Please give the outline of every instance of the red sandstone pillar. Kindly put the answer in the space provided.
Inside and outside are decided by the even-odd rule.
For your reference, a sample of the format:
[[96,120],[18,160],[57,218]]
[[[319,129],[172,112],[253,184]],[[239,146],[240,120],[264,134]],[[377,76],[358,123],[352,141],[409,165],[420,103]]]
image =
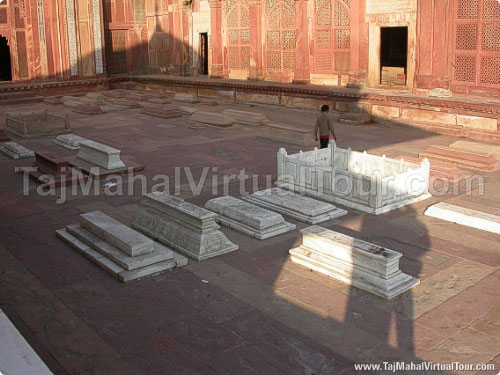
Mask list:
[[296,49],[296,67],[294,71],[294,78],[293,83],[297,83],[306,84],[310,82],[309,50],[308,24],[307,9],[307,0],[296,0],[296,36],[297,40]]
[[261,0],[250,0],[249,4],[250,28],[250,66],[248,79],[253,80],[264,80],[263,67],[262,33],[262,4]]
[[211,21],[211,57],[210,78],[223,78],[223,55],[222,32],[222,2],[219,0],[209,0],[210,11]]

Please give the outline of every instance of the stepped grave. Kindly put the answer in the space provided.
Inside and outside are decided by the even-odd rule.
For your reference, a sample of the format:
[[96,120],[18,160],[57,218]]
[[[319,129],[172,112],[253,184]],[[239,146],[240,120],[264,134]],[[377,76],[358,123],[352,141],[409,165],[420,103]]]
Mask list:
[[52,134],[67,133],[70,129],[69,118],[50,114],[45,109],[44,111],[12,114],[6,114],[6,130],[21,137],[34,137]]
[[6,142],[1,145],[0,146],[0,152],[13,159],[21,159],[34,157],[35,155],[33,151],[15,142]]

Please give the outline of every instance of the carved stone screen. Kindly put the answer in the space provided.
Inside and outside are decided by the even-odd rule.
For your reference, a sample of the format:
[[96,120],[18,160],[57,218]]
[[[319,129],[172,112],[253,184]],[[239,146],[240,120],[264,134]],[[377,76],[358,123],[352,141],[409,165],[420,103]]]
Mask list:
[[247,0],[238,0],[234,1],[226,1],[226,27],[228,58],[228,65],[229,69],[242,70],[248,70],[250,62],[250,27],[249,8]]
[[127,73],[126,50],[126,31],[122,30],[118,30],[116,31],[107,31],[106,34],[107,55],[108,61],[108,69],[109,73]]
[[295,24],[296,12],[296,7],[295,0],[287,0],[283,1],[275,0],[267,0],[266,5],[266,67],[268,71],[292,71],[296,65],[296,28]]
[[315,9],[314,26],[314,73],[323,73],[344,72],[349,71],[350,65],[350,0],[314,0]]
[[500,85],[500,2],[496,0],[456,0],[454,58],[454,70],[453,79],[458,82],[474,85]]

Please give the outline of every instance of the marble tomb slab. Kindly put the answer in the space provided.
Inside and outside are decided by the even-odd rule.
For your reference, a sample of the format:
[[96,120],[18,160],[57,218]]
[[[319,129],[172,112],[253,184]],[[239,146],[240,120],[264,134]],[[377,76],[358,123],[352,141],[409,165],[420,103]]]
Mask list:
[[125,164],[121,161],[120,156],[120,150],[92,141],[88,140],[80,143],[80,150],[76,158],[78,158],[109,170],[121,168],[125,168]]
[[88,139],[72,134],[64,134],[56,137],[52,142],[55,144],[65,148],[69,150],[79,150],[80,148],[80,143],[86,141],[88,141]]
[[240,248],[228,240],[226,236],[221,232],[216,220],[217,214],[175,197],[159,192],[154,192],[146,195],[143,204],[144,209],[135,219],[132,226],[144,233],[199,261],[234,251]]
[[209,200],[205,205],[205,208],[218,214],[217,221],[227,226],[259,239],[263,240],[295,229],[295,225],[285,221],[282,215],[272,211],[230,196],[224,196]]
[[234,118],[238,123],[255,126],[259,126],[268,123],[268,120],[265,115],[257,112],[242,111],[238,110],[228,109],[223,112],[224,115]]
[[265,139],[272,141],[282,144],[284,143],[303,148],[307,148],[316,146],[319,144],[313,139],[312,130],[310,129],[304,129],[293,126],[282,124],[272,123],[274,124],[265,124],[265,133],[257,137]]
[[398,252],[315,225],[301,230],[303,237],[302,245],[289,251],[291,261],[315,271],[386,299],[391,299],[409,290],[419,284],[419,279],[404,273],[399,268],[399,261],[403,254]]
[[241,198],[244,200],[257,205],[294,218],[303,222],[311,224],[315,224],[340,217],[346,215],[349,211],[337,207],[331,204],[317,200],[282,189],[278,188],[273,188],[256,192],[249,196]]
[[208,125],[215,126],[221,128],[227,128],[233,126],[236,122],[234,118],[218,113],[200,111],[196,111],[190,116],[188,120],[189,123],[200,123]]
[[446,203],[447,202],[440,202],[428,207],[424,213],[427,216],[438,218],[444,220],[466,226],[498,234],[500,234],[500,216],[498,216]]
[[65,229],[57,230],[55,235],[123,282],[127,282],[133,280],[162,273],[175,267],[187,265],[187,259],[181,255],[176,253],[169,248],[149,239],[138,232],[118,222],[100,211],[96,211],[81,215],[79,224],[68,225]]
[[15,142],[6,142],[1,145],[0,146],[0,152],[4,153],[4,154],[13,159],[19,159],[30,158],[35,156],[35,153],[31,150]]

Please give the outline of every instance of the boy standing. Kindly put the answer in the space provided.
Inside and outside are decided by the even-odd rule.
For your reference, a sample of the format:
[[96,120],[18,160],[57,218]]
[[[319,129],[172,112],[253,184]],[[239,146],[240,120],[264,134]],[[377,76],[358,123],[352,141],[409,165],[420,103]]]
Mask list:
[[331,118],[328,114],[329,110],[329,106],[324,104],[321,108],[321,114],[317,117],[315,126],[314,131],[314,139],[318,142],[318,131],[319,129],[319,134],[320,148],[327,148],[329,144],[330,132],[335,142],[337,139],[334,131],[333,122]]

